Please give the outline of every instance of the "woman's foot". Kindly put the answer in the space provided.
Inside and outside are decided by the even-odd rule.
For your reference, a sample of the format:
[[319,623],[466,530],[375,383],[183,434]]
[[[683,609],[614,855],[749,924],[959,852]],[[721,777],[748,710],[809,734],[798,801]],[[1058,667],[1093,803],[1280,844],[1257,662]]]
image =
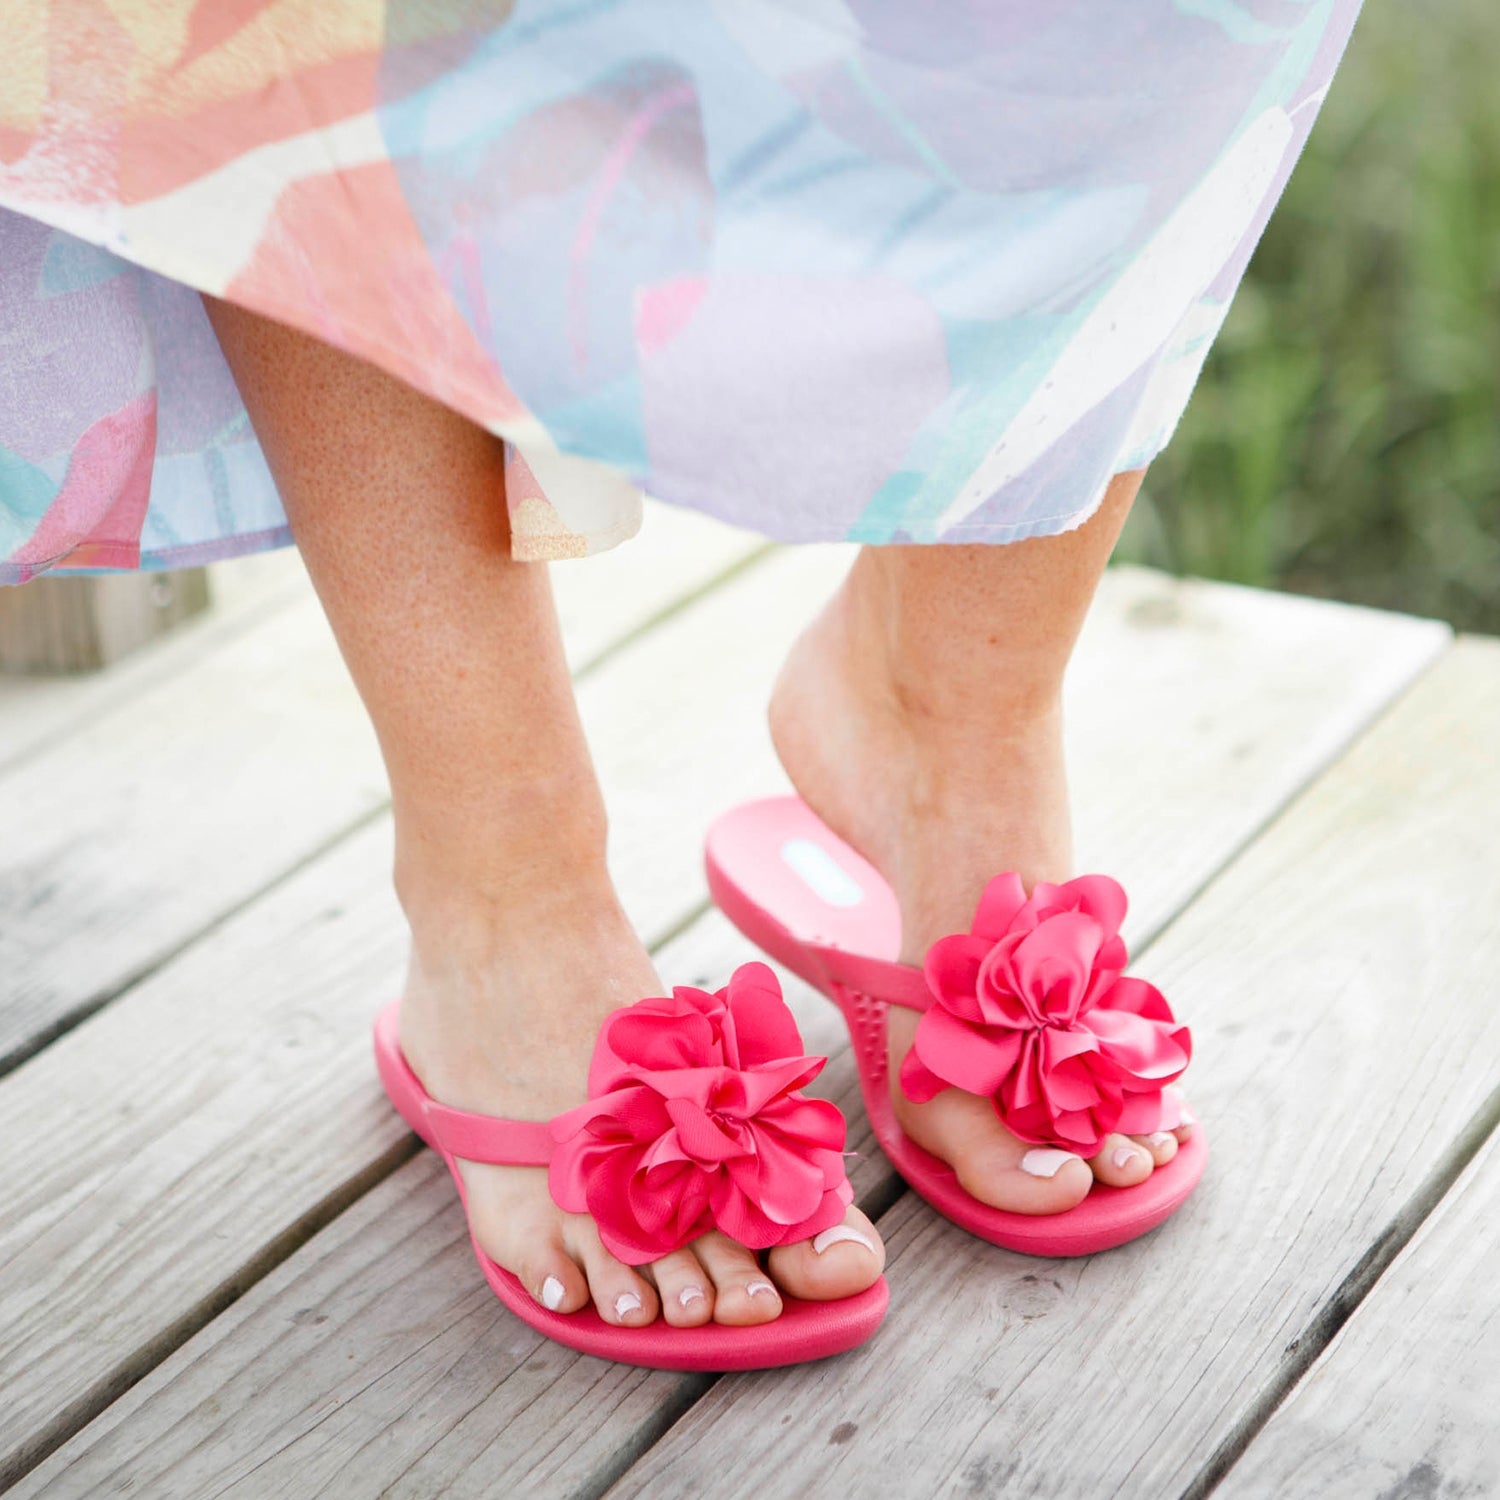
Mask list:
[[[892,601],[881,579],[862,575],[863,554],[846,585],[795,645],[779,677],[769,711],[778,756],[799,795],[830,828],[882,872],[897,896],[903,919],[902,961],[920,966],[929,944],[944,935],[968,931],[982,887],[998,872],[1017,869],[1029,889],[1037,880],[1062,881],[1072,874],[1058,681],[1049,688],[1024,659],[1008,674],[1002,642],[990,637],[980,644],[990,657],[982,692],[947,693],[943,661],[910,672],[901,658],[908,637],[891,629]],[[1145,1137],[1110,1136],[1092,1159],[1024,1144],[1003,1128],[989,1100],[951,1088],[920,1105],[907,1098],[899,1084],[900,1067],[916,1032],[918,1013],[894,1006],[889,1013],[891,1095],[895,1116],[911,1139],[949,1164],[967,1192],[998,1209],[1035,1214],[1057,1213],[1081,1202],[1095,1180],[1121,1187],[1137,1185],[1174,1157],[1190,1126]]]
[[[623,917],[604,868],[605,812],[582,730],[544,565],[514,560],[508,531],[503,444],[492,434],[391,376],[294,330],[207,297],[207,311],[272,468],[300,549],[378,734],[393,793],[397,891],[415,937],[400,1019],[402,1051],[429,1094],[440,1102],[483,1113],[540,1121],[582,1102],[598,1024],[607,1012],[662,990],[648,957]],[[551,1310],[577,1311],[592,1298],[605,1321],[639,1327],[661,1314],[672,1324],[768,1322],[781,1311],[780,1289],[803,1298],[837,1299],[874,1285],[884,1253],[869,1220],[851,1210],[843,1239],[836,1230],[770,1252],[764,1270],[750,1252],[715,1234],[653,1266],[632,1270],[605,1253],[591,1219],[555,1207],[542,1169],[462,1165],[477,1241]]]
[[[608,1012],[663,990],[648,956],[620,910],[606,876],[539,894],[534,883],[510,896],[485,922],[448,920],[430,926],[419,921],[400,1014],[401,1047],[414,1072],[434,1099],[465,1109],[523,1119],[546,1119],[581,1102],[598,1026]],[[516,1275],[539,1304],[558,1312],[575,1312],[591,1302],[608,1323],[638,1328],[661,1316],[672,1326],[769,1323],[782,1311],[781,1293],[824,1301],[853,1295],[873,1284],[883,1270],[884,1252],[874,1226],[852,1206],[841,1227],[804,1242],[773,1248],[763,1259],[716,1231],[653,1264],[631,1268],[605,1251],[592,1218],[559,1210],[549,1194],[546,1169],[461,1163],[471,1225],[484,1252]]]

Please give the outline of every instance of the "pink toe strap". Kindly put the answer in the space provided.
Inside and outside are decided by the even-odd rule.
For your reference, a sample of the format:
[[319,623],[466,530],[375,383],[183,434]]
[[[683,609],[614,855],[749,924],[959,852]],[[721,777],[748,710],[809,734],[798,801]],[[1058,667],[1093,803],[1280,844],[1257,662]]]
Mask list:
[[435,1143],[449,1155],[467,1160],[502,1165],[548,1165],[552,1159],[554,1144],[549,1122],[523,1121],[457,1109],[428,1098],[422,1102],[422,1110]]

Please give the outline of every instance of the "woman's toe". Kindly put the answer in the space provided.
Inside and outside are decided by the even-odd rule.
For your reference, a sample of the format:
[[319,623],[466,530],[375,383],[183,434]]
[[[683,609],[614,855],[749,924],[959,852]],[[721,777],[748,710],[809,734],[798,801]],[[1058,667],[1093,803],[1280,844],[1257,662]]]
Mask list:
[[583,1271],[566,1252],[560,1235],[555,1234],[544,1243],[521,1257],[515,1274],[535,1300],[549,1311],[564,1313],[577,1312],[588,1304],[590,1297],[590,1284]]
[[653,1263],[650,1268],[650,1274],[656,1285],[664,1318],[671,1325],[681,1327],[698,1326],[711,1320],[714,1307],[714,1283],[691,1249],[683,1248]]
[[903,1124],[919,1145],[950,1164],[961,1186],[980,1201],[1001,1210],[1032,1215],[1056,1214],[1074,1207],[1086,1197],[1095,1179],[1082,1158],[1066,1150],[1028,1145],[1007,1131],[1000,1123],[989,1100],[955,1090],[946,1090],[918,1107],[905,1106]]
[[1180,1140],[1186,1138],[1173,1131],[1158,1131],[1146,1135],[1130,1137],[1134,1143],[1149,1153],[1156,1167],[1164,1166],[1174,1158],[1177,1153]]
[[693,1249],[699,1262],[710,1275],[714,1286],[714,1320],[720,1324],[749,1325],[770,1322],[782,1311],[781,1297],[774,1283],[751,1251],[716,1230],[694,1241]]
[[1149,1177],[1154,1167],[1153,1149],[1125,1135],[1111,1134],[1106,1137],[1101,1150],[1089,1160],[1089,1165],[1098,1181],[1114,1187],[1126,1187],[1138,1185]]
[[570,1234],[547,1193],[545,1173],[529,1168],[503,1168],[464,1161],[460,1163],[465,1182],[470,1227],[481,1250],[515,1275],[529,1294],[545,1309],[562,1313],[577,1312],[589,1303],[589,1284]]
[[656,1291],[646,1279],[611,1255],[600,1243],[595,1229],[578,1248],[588,1281],[590,1294],[600,1316],[607,1322],[621,1326],[638,1327],[647,1325],[657,1317],[659,1306]]
[[885,1249],[872,1223],[858,1208],[850,1207],[840,1223],[809,1239],[771,1249],[767,1265],[775,1282],[786,1293],[805,1300],[832,1300],[855,1295],[875,1283],[884,1268]]
[[1033,1215],[1048,1215],[1067,1211],[1081,1203],[1091,1189],[1094,1180],[1087,1163],[1077,1154],[1057,1148],[1029,1146],[1007,1135],[989,1150],[973,1152],[955,1172],[961,1185],[976,1198],[1002,1210]]

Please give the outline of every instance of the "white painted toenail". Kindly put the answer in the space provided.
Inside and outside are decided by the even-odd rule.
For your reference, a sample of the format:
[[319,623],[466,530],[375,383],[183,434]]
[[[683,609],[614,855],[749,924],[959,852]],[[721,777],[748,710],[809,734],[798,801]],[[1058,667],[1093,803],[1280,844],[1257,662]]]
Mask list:
[[686,1308],[696,1301],[704,1300],[704,1294],[698,1286],[687,1286],[680,1291],[678,1300],[681,1307]]
[[1019,1164],[1022,1170],[1031,1175],[1044,1178],[1052,1178],[1069,1162],[1081,1160],[1076,1154],[1064,1150],[1039,1148],[1027,1151]]
[[1197,1123],[1197,1118],[1195,1113],[1185,1104],[1180,1107],[1180,1124],[1185,1126]]
[[1131,1165],[1138,1157],[1140,1153],[1132,1149],[1120,1148],[1114,1152],[1112,1159],[1115,1168],[1123,1169]]
[[616,1298],[613,1305],[616,1316],[622,1319],[630,1313],[640,1310],[642,1303],[640,1297],[632,1292],[622,1292]]
[[549,1275],[544,1281],[541,1291],[541,1301],[548,1310],[557,1311],[565,1297],[565,1289],[562,1283],[556,1278]]
[[758,1281],[747,1284],[746,1291],[748,1295],[753,1296],[765,1293],[775,1295],[775,1289],[769,1282]]
[[1174,1143],[1175,1139],[1170,1132],[1158,1131],[1149,1135],[1147,1139],[1153,1149],[1162,1150],[1166,1149],[1170,1143]]
[[840,1224],[827,1229],[816,1236],[811,1242],[813,1251],[820,1255],[833,1245],[842,1242],[851,1242],[858,1243],[874,1254],[875,1247],[869,1237],[850,1226]]

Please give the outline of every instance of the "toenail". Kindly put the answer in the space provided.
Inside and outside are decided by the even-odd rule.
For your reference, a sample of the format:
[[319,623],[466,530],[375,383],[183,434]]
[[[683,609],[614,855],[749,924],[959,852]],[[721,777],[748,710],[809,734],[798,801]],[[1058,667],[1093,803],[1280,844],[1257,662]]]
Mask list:
[[1127,1148],[1119,1148],[1113,1153],[1112,1160],[1116,1168],[1123,1169],[1131,1165],[1140,1155],[1137,1151]]
[[1076,1154],[1058,1149],[1034,1149],[1026,1152],[1019,1164],[1022,1170],[1031,1175],[1044,1178],[1052,1178],[1069,1162],[1081,1160]]
[[811,1243],[813,1251],[820,1255],[833,1245],[842,1242],[852,1242],[860,1244],[873,1254],[876,1248],[869,1237],[851,1226],[840,1224],[825,1230],[812,1239]]
[[1160,1131],[1150,1134],[1147,1138],[1148,1142],[1154,1149],[1163,1150],[1167,1148],[1170,1143],[1175,1143],[1175,1138],[1168,1131]]
[[557,1311],[565,1297],[565,1289],[563,1285],[556,1277],[548,1276],[542,1286],[540,1299],[547,1310]]
[[633,1292],[622,1292],[615,1299],[613,1305],[614,1311],[617,1317],[622,1319],[629,1314],[640,1310],[642,1305],[641,1298]]
[[775,1295],[775,1289],[769,1282],[758,1281],[747,1284],[746,1289],[747,1294],[752,1297],[764,1293]]
[[686,1308],[693,1303],[704,1299],[704,1294],[698,1286],[687,1286],[680,1291],[678,1299],[680,1307]]

